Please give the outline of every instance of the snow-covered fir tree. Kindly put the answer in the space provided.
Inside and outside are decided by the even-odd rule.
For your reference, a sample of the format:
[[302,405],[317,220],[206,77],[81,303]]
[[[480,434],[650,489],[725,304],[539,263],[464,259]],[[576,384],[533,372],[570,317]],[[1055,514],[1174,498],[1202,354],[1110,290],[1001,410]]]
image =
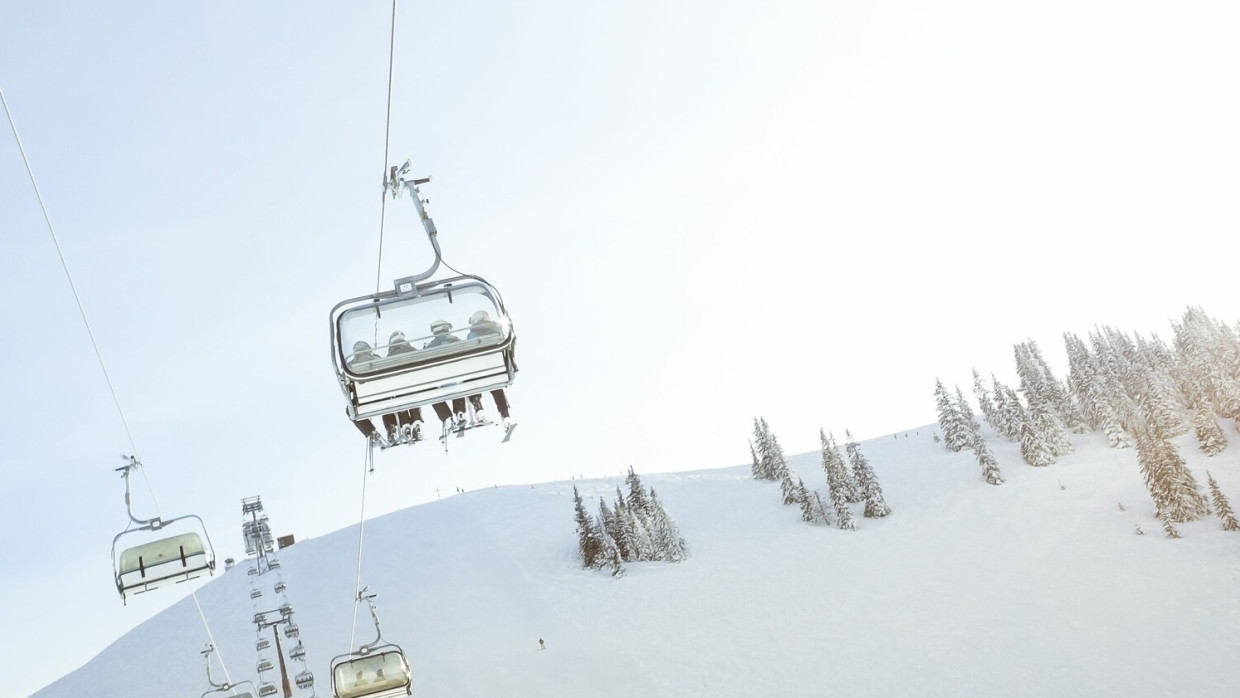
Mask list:
[[1047,466],[1054,462],[1054,455],[1041,432],[1036,429],[1032,421],[1026,414],[1018,401],[1014,402],[1017,409],[1018,421],[1020,425],[1020,450],[1022,458],[1028,465],[1039,467]]
[[822,466],[826,474],[830,497],[834,509],[838,527],[844,530],[857,530],[857,524],[848,506],[850,491],[844,462],[832,437],[829,438],[826,432],[820,428],[820,434]]
[[964,396],[960,388],[956,386],[956,399],[955,406],[961,419],[961,423],[965,428],[968,440],[967,447],[972,448],[977,441],[982,439],[981,426]]
[[946,448],[950,451],[957,452],[968,446],[969,442],[968,428],[957,408],[952,402],[950,396],[940,380],[936,378],[935,396],[939,419],[939,424],[943,431],[943,437]]
[[1201,404],[1197,409],[1194,416],[1194,429],[1202,451],[1208,456],[1213,456],[1223,451],[1227,446],[1227,440],[1223,431],[1219,426],[1212,412],[1207,408],[1205,404]]
[[1171,521],[1178,522],[1193,521],[1209,513],[1208,502],[1175,446],[1161,436],[1152,428],[1147,428],[1137,435],[1138,461],[1141,467],[1143,478],[1155,504],[1155,515],[1161,518],[1165,516]]
[[815,507],[815,502],[802,480],[798,477],[797,488],[797,499],[800,506],[802,518],[803,522],[813,523],[819,520]]
[[596,568],[601,569],[610,568],[612,577],[622,577],[625,573],[622,556],[615,540],[603,530],[601,524],[595,526],[602,543],[602,551]]
[[675,562],[683,561],[687,555],[687,546],[675,522],[667,513],[662,502],[658,498],[655,490],[651,487],[649,501],[651,508],[651,532],[653,537],[655,550],[654,559],[662,561]]
[[764,418],[754,418],[754,443],[750,446],[756,451],[755,478],[778,481],[782,479],[788,468],[783,451]]
[[983,470],[983,477],[989,484],[996,485],[1001,485],[1004,481],[999,468],[997,462],[993,453],[984,439],[979,439],[975,446],[975,452],[979,463]]
[[577,526],[579,553],[584,568],[598,568],[604,551],[603,542],[599,537],[597,527],[586,510],[581,496],[578,490],[574,485],[573,494],[575,519]]
[[999,418],[997,409],[989,391],[985,387],[978,372],[975,367],[972,371],[974,395],[978,401],[980,410],[984,419],[990,427],[998,433],[1002,433],[1000,429],[997,425]]
[[631,524],[623,509],[622,501],[617,501],[613,511],[608,505],[604,498],[599,497],[597,517],[600,529],[610,541],[611,545],[615,547],[619,553],[621,560],[630,560],[635,558],[633,537],[631,530]]
[[631,465],[626,476],[626,483],[629,487],[629,495],[627,503],[637,517],[647,519],[651,513],[651,508],[650,504],[639,477]]
[[884,500],[881,487],[878,482],[876,475],[850,432],[846,429],[846,448],[857,482],[866,503],[863,516],[870,518],[881,518],[890,514],[891,510]]
[[1213,476],[1207,471],[1208,486],[1214,506],[1214,510],[1222,523],[1222,529],[1226,531],[1240,531],[1240,523],[1237,519],[1226,496],[1222,492]]

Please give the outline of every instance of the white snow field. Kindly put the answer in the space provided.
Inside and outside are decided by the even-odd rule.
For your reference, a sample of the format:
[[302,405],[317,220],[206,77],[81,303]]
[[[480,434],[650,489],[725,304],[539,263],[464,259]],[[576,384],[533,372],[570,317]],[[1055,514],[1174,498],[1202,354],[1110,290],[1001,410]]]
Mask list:
[[[862,505],[853,505],[861,530],[850,532],[802,523],[797,508],[781,504],[778,483],[751,480],[749,466],[641,476],[657,492],[689,543],[691,557],[683,563],[633,563],[623,579],[579,568],[571,491],[576,483],[596,516],[599,495],[612,501],[623,477],[478,490],[400,511],[365,523],[363,583],[375,592],[385,638],[403,646],[413,667],[415,696],[1030,696],[1223,696],[1240,694],[1236,634],[1240,627],[1240,533],[1223,532],[1216,516],[1177,526],[1184,538],[1165,538],[1137,468],[1135,450],[1110,450],[1099,433],[1072,437],[1076,452],[1043,469],[1022,464],[1016,444],[990,438],[1007,484],[987,486],[971,451],[948,453],[925,427],[861,444],[895,513],[881,521],[861,518]],[[34,694],[39,698],[163,698],[200,695],[208,688],[200,651],[208,639],[189,596],[113,643],[92,661]],[[349,649],[359,531],[354,526],[280,551],[281,569],[262,577],[266,585],[284,579],[321,697],[331,695],[327,668],[332,657]],[[199,588],[199,598],[233,680],[255,679],[255,638],[250,583],[242,564]],[[1176,441],[1203,488],[1208,467],[1234,504],[1240,500],[1240,438],[1230,427],[1231,448],[1210,459],[1198,452],[1192,434]],[[808,486],[826,490],[817,452],[789,459]],[[360,609],[356,643],[373,639],[365,607]],[[737,434],[737,454],[745,454],[745,434]],[[341,497],[342,506],[357,506],[356,497]],[[369,486],[384,486],[380,470]]]

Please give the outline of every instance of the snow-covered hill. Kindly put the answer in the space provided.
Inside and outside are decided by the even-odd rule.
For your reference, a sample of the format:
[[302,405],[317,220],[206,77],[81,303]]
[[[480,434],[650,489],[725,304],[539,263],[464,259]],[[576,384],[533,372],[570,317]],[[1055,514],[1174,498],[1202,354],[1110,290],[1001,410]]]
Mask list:
[[[1099,433],[1074,437],[1075,453],[1044,469],[1023,465],[1016,444],[990,439],[1008,483],[987,486],[971,452],[947,453],[926,427],[861,444],[895,513],[883,520],[862,519],[856,533],[804,524],[797,508],[781,505],[778,484],[751,480],[748,466],[642,477],[655,488],[691,547],[685,563],[633,563],[623,579],[579,568],[573,522],[572,487],[576,484],[596,512],[599,495],[612,500],[622,477],[472,491],[366,522],[362,581],[375,593],[385,638],[403,646],[413,666],[415,696],[486,696],[1125,696],[1231,695],[1240,691],[1235,635],[1240,621],[1240,533],[1223,532],[1214,516],[1179,526],[1183,539],[1164,538],[1137,468],[1134,450],[1110,450]],[[200,695],[208,688],[200,651],[207,640],[193,598],[187,598],[113,643],[93,661],[35,694],[39,698],[162,698]],[[354,527],[289,547],[265,582],[285,581],[320,696],[330,695],[327,667],[332,657],[349,649],[359,530]],[[197,595],[233,680],[256,678],[253,615],[271,595],[252,601],[244,563],[200,588]],[[1208,466],[1226,494],[1240,503],[1240,437],[1231,431],[1232,447],[1212,459],[1197,453],[1191,435],[1177,441],[1200,483]],[[789,459],[808,485],[825,489],[817,452]],[[364,607],[358,613],[358,643],[374,637]],[[354,497],[341,497],[340,507],[357,507]],[[384,486],[380,469],[370,486]]]

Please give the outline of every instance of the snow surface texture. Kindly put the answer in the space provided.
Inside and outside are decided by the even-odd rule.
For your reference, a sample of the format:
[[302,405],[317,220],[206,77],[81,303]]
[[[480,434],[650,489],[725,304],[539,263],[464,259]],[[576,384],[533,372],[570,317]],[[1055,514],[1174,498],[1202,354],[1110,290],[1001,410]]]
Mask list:
[[[1015,443],[989,438],[1007,484],[987,485],[972,451],[949,454],[926,427],[862,443],[894,513],[881,521],[861,517],[863,504],[852,505],[861,529],[853,533],[801,523],[798,508],[781,504],[778,483],[752,480],[748,466],[641,477],[656,489],[690,546],[686,563],[629,563],[623,579],[579,568],[573,522],[572,485],[577,485],[593,510],[600,495],[611,500],[623,477],[478,490],[367,521],[363,582],[375,593],[385,638],[403,646],[413,667],[415,696],[824,696],[1171,696],[1240,694],[1234,630],[1240,626],[1240,533],[1223,532],[1215,515],[1177,526],[1184,539],[1165,539],[1138,470],[1135,449],[1110,450],[1101,432],[1072,437],[1076,451],[1046,469],[1025,466]],[[199,652],[207,641],[192,598],[187,598],[119,639],[88,664],[35,694],[39,698],[162,698],[200,695],[208,688]],[[349,642],[358,534],[355,526],[280,551],[281,569],[263,578],[285,580],[320,696],[330,695],[328,664]],[[198,594],[233,680],[256,679],[250,583],[242,564],[201,587]],[[1240,501],[1240,445],[1207,459],[1191,434],[1175,440],[1200,483],[1209,470],[1233,502]],[[818,452],[791,457],[790,466],[812,487],[825,488]],[[357,643],[374,638],[365,607],[359,609]],[[369,486],[383,486],[380,470]]]

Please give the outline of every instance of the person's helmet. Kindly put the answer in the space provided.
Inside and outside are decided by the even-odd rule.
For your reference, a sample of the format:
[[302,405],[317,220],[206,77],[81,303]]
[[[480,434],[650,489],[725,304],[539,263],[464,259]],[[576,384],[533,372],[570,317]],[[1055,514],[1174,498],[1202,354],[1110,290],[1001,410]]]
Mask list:
[[488,313],[484,310],[479,310],[472,314],[469,320],[470,325],[475,325],[487,321],[489,317]]
[[405,337],[403,332],[399,331],[393,331],[389,338],[389,345],[395,343],[399,341],[405,341]]
[[371,346],[367,342],[363,341],[357,341],[353,346],[353,352],[358,353],[371,350]]
[[452,324],[444,320],[436,320],[435,322],[431,323],[430,328],[433,334],[443,334],[449,332],[452,328]]

